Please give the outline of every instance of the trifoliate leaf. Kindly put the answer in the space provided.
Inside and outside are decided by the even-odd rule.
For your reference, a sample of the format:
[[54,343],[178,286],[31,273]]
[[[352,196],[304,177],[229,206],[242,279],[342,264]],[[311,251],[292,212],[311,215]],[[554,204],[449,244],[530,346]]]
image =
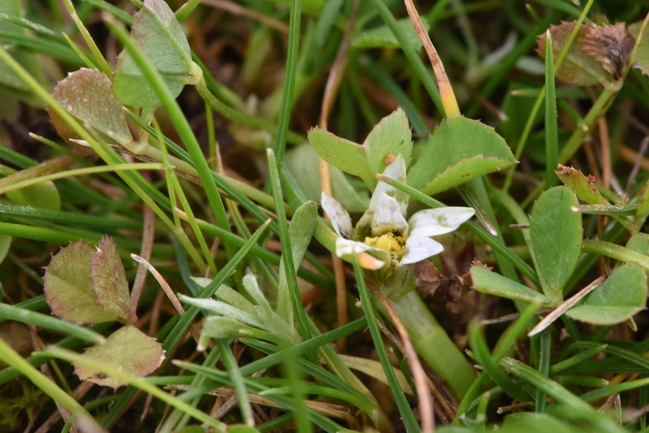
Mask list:
[[[170,92],[174,97],[178,96],[183,88],[192,78],[190,74],[193,63],[188,42],[180,24],[167,4],[162,0],[145,0],[143,8],[135,15],[131,33],[131,37],[139,49],[141,55],[149,60],[162,77]],[[154,107],[164,105],[151,84],[130,54],[125,50],[119,55],[115,72],[113,76],[113,90],[116,97],[126,105],[141,107]]]
[[80,241],[72,243],[67,247],[63,247],[52,259],[46,270],[44,277],[44,289],[46,300],[54,315],[64,320],[80,324],[95,324],[118,320],[117,316],[104,310],[97,302],[97,298],[92,289],[92,282],[90,268],[95,247],[87,242]]

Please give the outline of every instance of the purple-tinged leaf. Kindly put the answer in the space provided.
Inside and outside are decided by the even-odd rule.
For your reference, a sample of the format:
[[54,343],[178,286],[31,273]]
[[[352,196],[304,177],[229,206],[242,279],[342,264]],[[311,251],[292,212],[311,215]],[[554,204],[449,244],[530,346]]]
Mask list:
[[91,263],[91,275],[93,286],[93,290],[96,295],[97,302],[104,310],[117,316],[122,322],[135,323],[137,320],[136,312],[131,310],[129,289],[125,274],[124,268],[116,246],[110,237],[102,237],[102,239],[93,255]]
[[[132,143],[133,139],[126,121],[123,109],[123,104],[118,101],[113,94],[110,79],[102,73],[96,70],[82,68],[58,83],[52,95],[55,100],[69,113],[77,119],[84,125],[92,128],[99,133],[107,142],[125,145]],[[49,112],[52,122],[60,136],[67,140],[71,138],[80,138],[60,116],[52,109],[48,107]],[[72,143],[74,149],[78,150],[79,146]],[[89,151],[82,147],[86,154]]]
[[46,300],[54,315],[64,320],[80,324],[94,324],[118,320],[117,316],[107,312],[98,304],[96,296],[92,289],[92,281],[90,273],[90,264],[96,247],[86,242],[80,241],[72,243],[67,247],[63,247],[52,259],[46,270],[44,277],[44,289]]
[[[165,353],[160,343],[153,338],[146,335],[134,326],[126,326],[121,328],[108,337],[105,343],[88,348],[81,356],[90,360],[101,363],[112,369],[120,371],[139,378],[145,377],[159,367],[165,358]],[[119,378],[109,376],[103,372],[75,363],[75,372],[81,380],[87,380],[103,386],[109,386],[116,389],[129,383]]]

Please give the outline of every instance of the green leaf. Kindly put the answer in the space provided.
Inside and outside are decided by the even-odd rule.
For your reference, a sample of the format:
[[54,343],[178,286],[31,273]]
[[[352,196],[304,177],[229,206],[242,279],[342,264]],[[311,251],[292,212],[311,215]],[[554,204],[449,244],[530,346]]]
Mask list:
[[372,130],[366,139],[363,145],[365,149],[370,170],[374,179],[374,187],[377,183],[375,176],[376,173],[383,173],[384,169],[395,159],[385,160],[391,155],[395,157],[401,154],[407,168],[409,165],[413,146],[411,130],[405,112],[400,107],[397,110],[382,119]]
[[567,423],[566,421],[544,413],[521,412],[513,414],[507,416],[504,421],[502,426],[498,430],[499,432],[512,433],[524,432],[528,433],[544,433],[548,432],[557,433],[578,433],[585,432],[585,430],[579,429],[575,426]]
[[510,299],[513,299],[542,304],[549,304],[551,300],[542,294],[526,286],[491,271],[481,266],[472,266],[470,270],[474,289],[480,292]]
[[[165,357],[164,351],[159,343],[153,338],[148,336],[133,326],[126,326],[121,328],[108,337],[105,343],[88,348],[80,357],[102,363],[102,364],[136,377],[144,377],[151,373],[160,366]],[[81,380],[86,380],[104,386],[109,386],[116,389],[129,383],[125,381],[114,377],[108,376],[95,369],[75,363],[75,372]]]
[[[32,92],[28,84],[24,81],[4,62],[0,61],[0,90],[5,90],[8,94],[19,95],[30,101],[29,96]],[[33,76],[42,83],[44,79],[36,57],[33,52],[26,50],[13,49],[9,51],[17,61]],[[24,14],[23,8],[21,4],[21,0],[2,0],[0,3],[0,14],[5,14],[12,17],[22,18]],[[0,18],[0,33],[4,36],[11,36],[15,35],[17,39],[24,39],[27,34],[24,28]],[[5,42],[6,46],[11,47],[11,42]],[[8,101],[3,101],[2,105],[6,105]]]
[[[649,76],[649,37],[648,39],[646,30],[644,34],[634,59],[634,67],[640,69],[642,73]],[[627,28],[630,34],[637,40],[642,25],[642,21],[640,21],[629,25]]]
[[640,198],[638,202],[638,207],[637,211],[635,215],[635,220],[638,228],[642,226],[649,215],[649,180],[645,186],[639,194]]
[[[172,95],[178,96],[185,85],[191,80],[190,71],[192,67],[190,48],[181,26],[174,14],[163,0],[145,0],[143,8],[135,15],[131,35],[135,43],[140,49],[141,54],[149,60],[161,75]],[[113,91],[116,97],[126,105],[141,107],[152,107],[163,106],[162,102],[153,88],[128,52],[125,50],[119,55],[113,79]]]
[[509,147],[502,138],[491,128],[478,121],[460,117],[443,121],[433,133],[424,147],[416,162],[411,168],[408,174],[408,183],[413,187],[421,190],[428,195],[432,195],[467,182],[471,180],[514,165],[516,161]]
[[62,319],[79,324],[94,324],[118,320],[117,316],[104,310],[97,302],[96,296],[92,289],[92,282],[90,272],[90,266],[95,248],[92,244],[82,241],[72,243],[67,247],[63,247],[52,259],[46,270],[43,278],[46,300],[51,309],[53,314]]
[[97,302],[106,312],[111,313],[118,317],[121,321],[134,324],[137,320],[136,312],[131,309],[130,300],[130,294],[124,268],[116,246],[112,239],[106,236],[102,238],[97,248],[93,253],[91,264],[92,289],[96,295]]
[[[61,201],[59,193],[53,181],[46,181],[35,185],[7,192],[6,196],[13,202],[19,205],[58,211],[61,207]],[[6,177],[18,173],[24,174],[27,170],[19,172],[7,166],[0,164],[0,174]],[[23,176],[16,177],[15,181],[21,181],[41,175],[37,172],[28,172],[31,174]]]
[[[320,158],[309,144],[304,143],[288,151],[284,160],[284,164],[288,169],[295,179],[299,179],[299,187],[305,197],[314,200],[319,204],[321,193],[319,170]],[[356,179],[351,179],[333,165],[330,171],[333,196],[350,212],[365,212],[369,206],[369,199],[366,187]]]
[[9,251],[12,241],[12,236],[7,235],[3,234],[0,234],[0,263],[2,263],[6,257],[6,256]]
[[530,237],[533,260],[545,295],[555,302],[560,302],[563,298],[563,288],[573,272],[581,253],[582,229],[582,220],[580,214],[572,211],[571,207],[578,204],[575,194],[565,187],[557,187],[545,191],[536,202],[530,220]]
[[[295,212],[288,230],[292,254],[294,268],[296,272],[299,267],[313,235],[317,222],[317,204],[313,201],[307,201],[298,208]],[[288,288],[287,278],[295,278],[295,275],[287,275],[285,266],[281,264],[279,276],[279,288],[277,304],[277,314],[287,323],[292,325],[293,321],[293,309]]]
[[583,175],[579,170],[567,166],[559,165],[557,171],[555,171],[560,180],[582,200],[587,203],[594,205],[604,205],[608,203],[602,196],[595,185],[595,179],[592,175],[587,176]]
[[649,234],[643,233],[637,233],[629,238],[627,242],[626,247],[634,251],[644,255],[649,256]]
[[[133,140],[123,109],[123,104],[116,99],[112,92],[110,79],[100,71],[83,68],[73,73],[69,74],[67,78],[59,82],[51,95],[64,109],[82,123],[98,131],[107,142],[125,145],[131,144]],[[48,107],[48,111],[53,124],[61,137],[67,140],[71,138],[79,138],[59,115],[52,109]]]
[[314,128],[309,131],[308,136],[309,141],[319,156],[334,166],[343,171],[361,178],[372,189],[377,182],[372,171],[369,167],[366,152],[364,147],[358,144],[339,137],[325,130],[318,128]]
[[566,315],[576,320],[597,325],[611,325],[623,322],[645,308],[647,293],[647,277],[644,269],[633,263],[628,263],[616,269],[606,281],[590,293],[578,305],[567,311]]
[[[393,33],[387,25],[383,25],[367,31],[365,31],[353,39],[352,46],[356,48],[383,48],[387,47],[394,48],[400,48],[401,46]],[[410,46],[417,50],[421,50],[422,43],[415,30],[411,20],[408,18],[403,18],[397,21],[397,24],[406,37]],[[422,23],[427,32],[430,28],[428,21],[425,17],[421,17]]]

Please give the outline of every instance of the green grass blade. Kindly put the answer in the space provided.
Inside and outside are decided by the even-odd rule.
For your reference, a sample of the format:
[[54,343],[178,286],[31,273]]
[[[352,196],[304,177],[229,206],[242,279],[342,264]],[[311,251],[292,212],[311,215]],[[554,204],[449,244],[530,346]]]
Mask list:
[[400,386],[390,362],[386,348],[383,342],[383,337],[377,323],[377,319],[374,313],[374,308],[370,294],[365,282],[362,269],[358,263],[358,259],[354,258],[354,271],[363,309],[376,350],[389,384],[393,396],[406,430],[409,433],[420,432],[421,430],[403,391]]
[[[552,55],[546,55],[545,64],[545,139],[546,155],[545,178],[545,188],[549,188],[557,185],[558,179],[554,172],[557,167],[558,161],[558,137],[557,110],[555,88],[555,78],[554,61]],[[546,53],[553,53],[551,36],[549,30],[546,33]]]
[[89,329],[57,318],[52,316],[32,311],[0,302],[0,318],[7,320],[11,320],[29,324],[53,331],[68,334],[82,340],[94,343],[103,343],[105,340],[104,336]]
[[291,0],[290,11],[288,43],[287,56],[282,94],[282,102],[277,127],[277,133],[271,146],[276,156],[279,165],[281,165],[284,156],[287,136],[296,82],[298,64],[299,46],[300,40],[301,0]]

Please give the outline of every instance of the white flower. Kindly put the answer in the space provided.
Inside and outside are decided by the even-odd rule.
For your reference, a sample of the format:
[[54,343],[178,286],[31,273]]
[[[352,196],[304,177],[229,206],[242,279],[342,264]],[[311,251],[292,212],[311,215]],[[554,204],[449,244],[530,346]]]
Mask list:
[[[355,230],[352,226],[350,216],[340,203],[326,193],[322,193],[321,204],[338,236],[336,243],[336,254],[343,259],[350,260],[357,254],[361,266],[367,269],[376,270],[386,267],[398,267],[422,261],[443,251],[443,246],[430,237],[452,232],[475,214],[474,209],[463,207],[447,207],[423,210],[415,213],[407,220],[408,195],[383,182],[379,182],[372,196],[369,208],[358,222]],[[383,175],[402,182],[406,180],[406,165],[400,154],[384,171]]]

